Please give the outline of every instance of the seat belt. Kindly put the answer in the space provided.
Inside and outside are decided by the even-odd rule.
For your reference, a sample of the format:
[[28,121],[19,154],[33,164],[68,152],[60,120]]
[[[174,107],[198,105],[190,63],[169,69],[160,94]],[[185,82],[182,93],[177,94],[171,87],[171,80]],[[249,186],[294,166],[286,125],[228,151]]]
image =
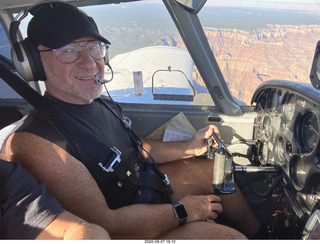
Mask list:
[[121,182],[124,178],[130,176],[132,183],[145,187],[150,187],[155,189],[164,191],[168,186],[171,194],[170,183],[166,175],[161,173],[160,175],[162,179],[156,178],[152,181],[149,180],[149,176],[146,174],[140,174],[139,179],[126,168],[121,162],[121,152],[115,147],[110,147],[103,142],[96,136],[87,127],[83,126],[78,122],[70,118],[66,111],[57,106],[46,99],[29,86],[26,82],[12,72],[8,70],[0,65],[0,77],[23,98],[35,108],[38,112],[57,125],[68,134],[86,151],[99,162],[98,164],[102,169],[108,173],[114,171]]
[[[115,117],[119,119],[119,120],[130,137],[132,141],[134,141],[137,146],[142,150],[143,150],[148,154],[152,161],[152,163],[154,166],[154,168],[157,172],[163,179],[166,183],[168,185],[170,185],[170,182],[166,174],[164,174],[161,172],[151,156],[142,146],[141,140],[140,139],[133,130],[131,126],[131,121],[128,117],[124,116],[122,116],[120,112],[118,110],[115,103],[114,104],[114,108],[110,106],[103,100],[99,98],[97,100],[101,103],[108,109],[112,112]],[[150,181],[148,177],[148,180],[144,180],[145,182]],[[168,189],[172,192],[172,188]],[[113,102],[112,98],[110,97],[112,102]]]

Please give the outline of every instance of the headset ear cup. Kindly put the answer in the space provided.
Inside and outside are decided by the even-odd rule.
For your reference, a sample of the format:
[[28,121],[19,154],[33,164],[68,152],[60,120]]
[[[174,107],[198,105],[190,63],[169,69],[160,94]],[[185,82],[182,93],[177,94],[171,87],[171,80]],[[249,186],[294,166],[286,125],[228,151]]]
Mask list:
[[26,38],[26,39],[22,41],[23,48],[25,48],[26,52],[27,60],[29,63],[33,76],[34,80],[33,78],[33,81],[43,80],[42,81],[46,80],[46,77],[42,62],[41,58],[40,53],[34,45],[29,39],[30,38]]
[[26,52],[25,51],[23,47],[22,49],[22,45],[21,42],[18,42],[17,45],[21,51],[22,57],[22,61],[19,61],[15,50],[12,46],[11,51],[12,60],[16,69],[21,76],[27,81],[32,81],[34,80],[30,65],[28,61],[27,60]]
[[46,76],[43,67],[39,51],[35,48],[32,42],[27,38],[22,41],[18,43],[20,47],[23,57],[23,61],[21,62],[19,61],[15,52],[13,48],[12,51],[12,59],[17,70],[22,77],[27,81],[31,81],[46,80]]

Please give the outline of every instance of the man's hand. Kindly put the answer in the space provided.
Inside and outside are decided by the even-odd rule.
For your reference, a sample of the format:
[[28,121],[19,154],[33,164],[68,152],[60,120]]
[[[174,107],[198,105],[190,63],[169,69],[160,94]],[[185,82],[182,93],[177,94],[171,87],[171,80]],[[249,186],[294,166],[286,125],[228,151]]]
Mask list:
[[179,202],[184,205],[188,215],[187,222],[204,221],[208,219],[213,220],[217,218],[218,214],[220,214],[223,210],[222,206],[220,203],[221,200],[220,197],[214,195],[198,196],[187,196],[180,200]]
[[[219,136],[219,130],[217,126],[213,125],[210,125],[201,129],[193,135],[193,137],[187,141],[170,142],[166,142],[154,141],[150,139],[142,139],[144,149],[149,152],[149,153],[158,164],[170,162],[177,160],[189,158],[195,156],[199,156],[207,152],[206,139],[212,136],[212,132],[215,131]],[[142,151],[143,154],[147,159],[149,155]],[[219,145],[214,141],[213,147]]]
[[[210,125],[206,127],[201,129],[196,133],[194,135],[192,138],[188,140],[188,154],[191,156],[199,156],[207,152],[206,139],[207,139],[212,136],[212,132],[214,131],[218,136],[219,134],[219,130],[217,126],[214,125]],[[215,140],[213,146],[218,146],[217,142]]]

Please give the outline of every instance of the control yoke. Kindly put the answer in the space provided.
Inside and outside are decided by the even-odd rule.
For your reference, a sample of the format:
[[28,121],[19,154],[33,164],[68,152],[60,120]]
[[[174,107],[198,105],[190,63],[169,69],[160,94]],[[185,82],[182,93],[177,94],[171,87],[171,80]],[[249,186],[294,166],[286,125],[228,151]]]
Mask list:
[[[235,193],[236,190],[234,180],[234,172],[245,172],[249,173],[258,172],[277,172],[277,168],[272,166],[268,167],[248,166],[235,166],[233,160],[231,152],[227,148],[217,134],[213,132],[212,136],[206,140],[207,148],[207,158],[214,159],[213,173],[212,186],[214,189],[216,194],[221,195],[230,194]],[[213,139],[218,143],[218,149],[213,147]]]
[[[211,138],[210,136],[206,141],[208,150],[207,151],[207,157],[210,159],[214,159],[213,175],[212,186],[214,189],[216,194],[220,195],[229,194],[235,193],[236,190],[234,180],[234,175],[233,173],[234,169],[234,165],[232,155],[216,133],[214,131]],[[218,143],[218,148],[216,152],[214,152],[213,139]]]

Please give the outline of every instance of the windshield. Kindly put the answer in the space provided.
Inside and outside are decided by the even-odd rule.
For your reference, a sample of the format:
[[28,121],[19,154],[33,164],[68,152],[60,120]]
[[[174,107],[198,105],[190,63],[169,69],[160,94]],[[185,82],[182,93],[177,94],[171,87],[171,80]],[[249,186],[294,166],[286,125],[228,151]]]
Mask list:
[[[285,1],[254,0],[250,1],[231,1],[209,0],[198,15],[202,24],[210,46],[214,54],[231,93],[239,105],[250,105],[253,92],[262,82],[273,79],[281,79],[306,83],[310,83],[309,76],[316,43],[320,38],[320,19],[319,15],[320,3],[305,0]],[[111,40],[110,55],[111,62],[118,76],[108,86],[116,100],[126,102],[213,105],[213,101],[209,96],[205,84],[188,54],[176,49],[186,49],[167,11],[161,1],[144,1],[136,3],[113,5],[107,16],[102,7],[94,7],[86,8],[87,13],[92,14],[102,28],[102,33]],[[152,76],[157,70],[165,70],[169,68],[173,69],[182,70],[191,81],[196,93],[195,97],[193,102],[157,101],[151,96]],[[171,88],[167,93],[177,93],[179,89],[181,93],[192,94],[192,90],[182,75],[181,82],[176,82],[176,76],[164,71],[162,75],[169,79],[159,78],[161,82],[157,86],[160,94],[166,93],[165,88]],[[142,71],[144,93],[139,95],[139,89],[134,85],[135,79],[133,71]],[[173,47],[174,49],[159,49],[159,47]],[[127,84],[118,84],[124,81],[125,79]],[[172,86],[176,86],[175,91]]]
[[[99,27],[100,32],[111,42],[109,53],[110,64],[113,70],[114,76],[112,81],[106,85],[108,91],[115,101],[128,103],[177,104],[188,104],[205,103],[197,101],[204,96],[208,105],[212,105],[213,103],[204,84],[199,82],[200,80],[197,76],[196,69],[190,56],[186,49],[180,36],[165,6],[161,0],[155,1],[142,1],[103,6],[94,6],[83,8],[83,10],[95,19]],[[106,70],[105,79],[111,77],[110,71]]]

